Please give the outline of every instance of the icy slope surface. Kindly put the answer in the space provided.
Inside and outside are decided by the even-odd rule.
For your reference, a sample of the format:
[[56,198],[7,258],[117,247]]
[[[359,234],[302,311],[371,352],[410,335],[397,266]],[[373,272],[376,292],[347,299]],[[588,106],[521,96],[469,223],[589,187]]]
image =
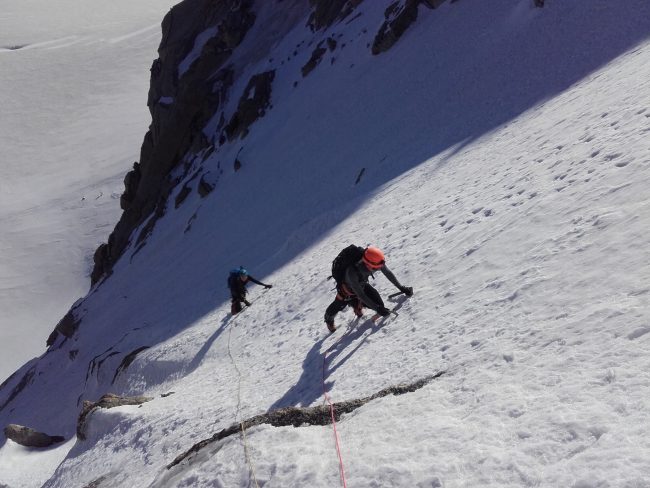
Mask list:
[[[647,486],[650,469],[647,429],[649,386],[648,245],[650,154],[646,141],[650,125],[650,46],[641,29],[598,31],[613,8],[609,2],[596,2],[592,17],[566,6],[541,12],[526,8],[527,3],[503,0],[494,11],[482,10],[476,2],[458,2],[424,18],[385,57],[370,58],[361,25],[349,24],[340,32],[347,40],[360,33],[332,62],[329,58],[294,89],[295,76],[309,51],[278,68],[272,109],[241,144],[231,144],[200,165],[204,172],[226,168],[215,191],[203,200],[193,193],[178,210],[171,205],[140,252],[131,251],[118,264],[112,277],[85,299],[83,324],[76,339],[59,345],[36,364],[26,365],[11,386],[33,366],[34,382],[0,411],[0,418],[73,438],[80,399],[97,399],[107,391],[155,398],[141,407],[123,407],[92,414],[87,440],[76,442],[45,486],[135,486],[331,486],[341,483],[332,426],[271,427],[263,424],[209,446],[171,471],[166,466],[197,442],[243,419],[285,406],[322,404],[324,390],[336,402],[362,397],[445,370],[441,377],[413,393],[374,400],[341,419],[337,427],[348,486]],[[398,279],[417,290],[412,300],[397,303],[399,316],[377,326],[342,312],[335,335],[327,335],[321,316],[334,294],[326,278],[332,257],[348,242],[380,245]],[[252,307],[232,320],[224,283],[229,268],[241,264],[274,288],[267,291],[251,286]],[[576,36],[597,32],[610,51],[588,51],[592,62],[575,62],[570,51],[557,52],[551,39],[568,38],[560,18],[586,26]],[[0,472],[0,482],[27,487],[30,458],[18,459],[15,469]],[[297,28],[277,49],[287,55],[309,32]],[[359,20],[377,26],[382,9],[365,8]],[[557,70],[539,81],[546,56],[555,56]],[[382,277],[373,282],[385,297],[395,290]],[[129,353],[146,345],[125,371],[118,368]],[[231,173],[229,165],[241,147],[242,171]],[[644,19],[642,3],[619,17]],[[0,451],[0,464],[16,452],[11,440]],[[448,50],[425,51],[418,46],[438,46],[445,39]],[[503,22],[483,22],[488,13]]]

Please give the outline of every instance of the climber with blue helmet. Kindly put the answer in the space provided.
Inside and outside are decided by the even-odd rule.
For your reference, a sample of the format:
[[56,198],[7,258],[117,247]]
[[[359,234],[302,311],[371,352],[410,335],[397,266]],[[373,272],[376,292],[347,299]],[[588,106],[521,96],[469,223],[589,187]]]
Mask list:
[[246,298],[247,291],[246,286],[247,282],[250,281],[262,286],[267,289],[272,288],[272,285],[264,283],[252,277],[244,267],[240,265],[240,267],[232,270],[229,275],[227,282],[231,295],[231,311],[233,315],[239,313],[243,307],[242,303],[247,306],[250,306],[250,302]]

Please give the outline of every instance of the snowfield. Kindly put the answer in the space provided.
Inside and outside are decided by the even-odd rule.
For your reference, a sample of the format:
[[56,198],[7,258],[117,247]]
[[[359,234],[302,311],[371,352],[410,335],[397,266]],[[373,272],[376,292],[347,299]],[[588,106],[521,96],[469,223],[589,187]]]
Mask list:
[[[389,52],[373,57],[367,49],[390,1],[362,2],[359,17],[314,34],[302,22],[273,47],[275,62],[265,58],[248,64],[231,92],[240,94],[252,74],[276,68],[271,108],[243,140],[225,144],[206,159],[195,158],[193,169],[220,175],[216,189],[203,199],[194,190],[178,209],[171,203],[142,250],[129,248],[110,277],[87,295],[81,305],[82,325],[73,340],[58,341],[46,354],[22,367],[0,392],[0,424],[19,423],[69,440],[46,452],[25,449],[0,436],[0,483],[12,487],[330,487],[650,487],[650,254],[650,5],[642,0],[549,3],[541,10],[524,0],[464,1],[426,10]],[[328,277],[333,257],[348,243],[380,246],[399,281],[415,290],[413,298],[388,301],[400,315],[374,323],[347,310],[337,316],[338,331],[328,334],[322,316],[335,293]],[[197,443],[251,417],[288,406],[312,407],[367,397],[391,386],[408,384],[439,375],[415,391],[373,399],[329,425],[274,426],[264,423],[211,443],[171,468],[167,466]],[[75,440],[76,421],[82,400],[96,400],[106,392],[153,398],[147,403],[91,413],[86,440]],[[273,289],[249,285],[252,306],[232,318],[225,284],[228,270],[240,264]],[[332,35],[340,45],[304,80],[299,74],[315,43]],[[373,283],[385,298],[397,290],[380,274]],[[6,404],[13,389],[32,370],[33,382]],[[257,23],[268,21],[277,13],[265,3]],[[126,368],[119,368],[130,352],[145,347]],[[236,154],[244,164],[238,173],[231,170]]]
[[0,329],[0,383],[24,362],[44,352],[46,338],[73,303],[88,292],[93,252],[108,236],[120,216],[119,197],[123,190],[123,177],[138,158],[141,141],[151,119],[146,105],[150,66],[161,38],[160,21],[174,0],[113,0],[109,2],[94,0],[11,0],[3,3],[0,19],[0,147],[2,151],[0,174]]

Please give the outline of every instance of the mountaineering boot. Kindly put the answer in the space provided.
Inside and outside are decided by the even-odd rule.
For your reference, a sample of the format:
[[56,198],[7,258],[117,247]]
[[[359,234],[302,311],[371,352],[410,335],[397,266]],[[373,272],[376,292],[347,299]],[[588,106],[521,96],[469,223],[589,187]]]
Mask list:
[[336,328],[333,320],[327,320],[326,323],[327,327],[330,332],[335,332],[336,330]]
[[330,332],[334,332],[336,329],[334,322],[334,319],[335,313],[333,314],[329,312],[326,312],[324,318],[326,324],[328,329]]
[[360,301],[354,308],[354,313],[356,316],[357,317],[363,317],[364,313],[363,312],[363,305]]

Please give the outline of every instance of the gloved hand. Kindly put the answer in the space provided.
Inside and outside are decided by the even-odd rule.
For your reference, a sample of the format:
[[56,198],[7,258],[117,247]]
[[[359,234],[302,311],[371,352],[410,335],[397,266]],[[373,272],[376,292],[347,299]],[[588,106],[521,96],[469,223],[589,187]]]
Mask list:
[[413,294],[413,289],[412,287],[402,286],[400,289],[400,291],[406,295],[407,297],[411,297]]
[[272,288],[272,285],[268,284],[266,285],[264,285],[265,290],[266,289],[268,289]]
[[385,307],[381,307],[377,309],[377,314],[381,316],[381,317],[385,317],[389,315],[391,312],[390,310]]

